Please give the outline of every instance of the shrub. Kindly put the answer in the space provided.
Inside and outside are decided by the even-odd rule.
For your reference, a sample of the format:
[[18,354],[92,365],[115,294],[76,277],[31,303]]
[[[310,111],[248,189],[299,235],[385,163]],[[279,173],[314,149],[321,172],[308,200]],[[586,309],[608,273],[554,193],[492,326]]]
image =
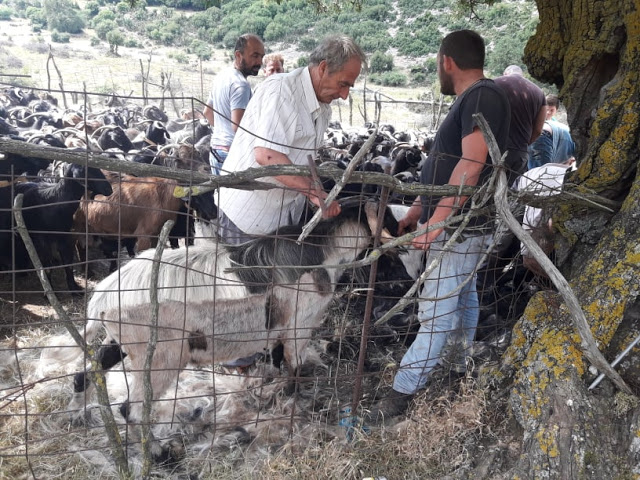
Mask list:
[[411,70],[410,75],[411,83],[419,85],[425,83],[427,79],[427,75],[422,71],[415,71]]
[[203,60],[210,60],[212,52],[211,47],[207,43],[197,39],[192,41],[188,48],[188,52],[195,55],[199,58]]
[[116,55],[118,54],[118,47],[124,45],[124,36],[117,28],[110,31],[106,34],[106,39],[109,44],[111,52]]
[[97,1],[93,0],[90,0],[85,4],[84,9],[85,15],[87,19],[88,20],[90,20],[94,17],[99,14],[100,10],[100,7]]
[[0,6],[0,21],[5,20],[5,21],[10,20],[14,13],[13,9],[7,6]]
[[302,36],[298,42],[298,46],[301,50],[306,51],[312,51],[317,45],[317,39],[313,37],[309,36]]
[[99,45],[100,44],[100,40],[98,37],[94,36],[92,36],[90,40],[90,45],[94,47]]
[[61,43],[69,43],[70,39],[70,37],[69,33],[65,32],[60,32],[56,30],[53,30],[51,34],[51,40],[52,42]]
[[308,66],[309,62],[309,58],[305,56],[300,56],[297,61],[296,63],[296,67],[303,67]]
[[264,39],[267,41],[273,41],[282,40],[287,34],[289,32],[286,26],[280,23],[276,23],[276,21],[271,21],[264,31]]
[[47,17],[47,24],[49,29],[74,34],[81,33],[85,25],[79,10],[75,4],[68,0],[46,0],[43,5],[45,13]]
[[371,73],[379,73],[393,70],[393,56],[390,54],[386,54],[378,50],[373,54],[369,60],[369,68]]
[[403,86],[407,84],[407,79],[405,75],[399,72],[394,71],[375,74],[369,76],[371,82],[377,84],[385,86]]
[[130,3],[124,2],[122,1],[117,4],[116,5],[116,13],[121,14],[121,15],[126,13],[130,11],[131,7]]
[[104,41],[107,39],[107,34],[112,31],[118,28],[118,26],[114,20],[103,20],[94,26],[95,31],[98,38]]
[[124,42],[124,46],[128,48],[140,48],[140,44],[136,39],[132,38],[126,38]]
[[26,11],[26,16],[31,22],[32,27],[35,31],[39,31],[47,25],[47,17],[45,11],[41,8],[29,6]]
[[181,64],[185,64],[188,63],[189,59],[187,55],[185,53],[181,52],[172,52],[167,55],[171,58],[172,58]]
[[92,19],[92,24],[94,29],[100,23],[107,20],[115,21],[116,17],[115,13],[112,10],[108,9],[101,9],[96,16]]

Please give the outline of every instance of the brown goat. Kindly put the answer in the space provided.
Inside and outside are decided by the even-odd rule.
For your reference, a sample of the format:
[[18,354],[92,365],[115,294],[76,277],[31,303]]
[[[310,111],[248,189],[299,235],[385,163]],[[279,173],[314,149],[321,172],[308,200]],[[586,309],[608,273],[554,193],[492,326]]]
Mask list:
[[182,200],[173,196],[174,189],[177,185],[177,181],[156,177],[137,177],[124,175],[112,183],[113,194],[109,196],[97,195],[90,201],[85,200],[81,202],[80,207],[74,218],[74,231],[79,232],[87,232],[91,234],[112,235],[118,235],[123,238],[128,237],[137,237],[137,250],[142,251],[157,245],[157,238],[166,220],[176,220],[178,212],[183,204]]

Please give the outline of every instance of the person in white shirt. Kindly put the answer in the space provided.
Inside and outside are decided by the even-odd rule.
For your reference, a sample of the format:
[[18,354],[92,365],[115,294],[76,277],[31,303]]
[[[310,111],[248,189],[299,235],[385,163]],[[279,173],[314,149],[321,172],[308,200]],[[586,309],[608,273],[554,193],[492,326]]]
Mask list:
[[[563,163],[548,163],[530,170],[521,176],[517,182],[517,191],[532,193],[538,196],[550,196],[561,192],[567,172],[573,168],[575,160],[573,157]],[[554,246],[551,220],[542,208],[526,205],[522,225],[523,229],[529,233],[548,256],[553,250]],[[523,243],[520,250],[523,260],[523,265],[535,274],[546,277],[546,273],[542,269],[537,261]]]
[[[308,165],[307,155],[313,155],[322,144],[324,134],[330,119],[332,101],[339,98],[346,99],[366,61],[363,51],[350,37],[340,35],[326,38],[310,54],[308,67],[299,68],[289,73],[269,76],[260,86],[248,106],[225,163],[223,174],[242,171],[254,167],[273,165]],[[218,199],[219,215],[219,236],[224,242],[237,244],[249,240],[252,236],[275,232],[279,227],[299,223],[307,200],[319,207],[328,194],[315,185],[309,176],[277,176],[263,180],[280,187],[267,190],[240,190],[229,188],[220,188]],[[337,201],[326,206],[325,217],[332,217],[341,213]]]
[[238,127],[252,94],[251,87],[246,78],[250,75],[254,76],[259,73],[265,53],[263,42],[257,35],[246,34],[239,37],[234,48],[234,65],[216,76],[206,105],[203,111],[204,116],[213,127],[210,143],[211,148],[210,163],[214,174],[219,175],[222,166],[226,158]]

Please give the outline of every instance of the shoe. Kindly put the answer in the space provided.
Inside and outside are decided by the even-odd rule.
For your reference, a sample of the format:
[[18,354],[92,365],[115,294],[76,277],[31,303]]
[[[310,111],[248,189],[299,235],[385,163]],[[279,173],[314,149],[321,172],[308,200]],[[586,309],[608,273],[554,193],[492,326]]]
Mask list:
[[376,423],[383,423],[387,420],[400,415],[404,413],[415,396],[412,394],[406,394],[392,390],[386,395],[386,396],[373,405],[366,417],[369,421]]

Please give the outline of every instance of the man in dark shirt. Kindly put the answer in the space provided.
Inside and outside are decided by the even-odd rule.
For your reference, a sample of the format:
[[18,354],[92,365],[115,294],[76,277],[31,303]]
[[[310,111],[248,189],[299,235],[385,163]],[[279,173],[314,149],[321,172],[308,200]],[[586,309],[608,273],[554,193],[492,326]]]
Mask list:
[[[372,420],[379,421],[404,412],[416,392],[426,384],[430,372],[437,363],[448,338],[457,338],[463,345],[473,341],[478,319],[479,307],[474,270],[492,235],[492,223],[488,217],[475,217],[470,220],[461,237],[451,250],[445,252],[443,246],[451,237],[451,230],[433,226],[446,220],[449,216],[464,213],[469,207],[466,196],[423,197],[415,202],[399,224],[400,233],[418,227],[424,233],[413,240],[412,245],[427,251],[427,265],[440,254],[444,255],[439,264],[428,276],[421,290],[418,315],[421,325],[418,335],[404,356],[394,379],[393,390],[373,407],[369,415]],[[439,129],[421,174],[421,183],[437,185],[480,185],[489,177],[492,162],[482,133],[472,116],[480,112],[487,121],[502,151],[506,150],[510,118],[510,106],[505,93],[483,74],[485,51],[484,41],[477,33],[469,30],[451,32],[443,39],[438,55],[438,72],[442,94],[458,96]]]
[[504,90],[509,101],[511,110],[510,131],[507,146],[508,151],[505,160],[505,164],[507,168],[507,185],[512,186],[518,176],[526,171],[529,158],[528,147],[540,136],[547,113],[546,100],[544,93],[537,85],[523,77],[521,68],[516,65],[511,65],[505,69],[503,76],[496,78],[495,83]]

